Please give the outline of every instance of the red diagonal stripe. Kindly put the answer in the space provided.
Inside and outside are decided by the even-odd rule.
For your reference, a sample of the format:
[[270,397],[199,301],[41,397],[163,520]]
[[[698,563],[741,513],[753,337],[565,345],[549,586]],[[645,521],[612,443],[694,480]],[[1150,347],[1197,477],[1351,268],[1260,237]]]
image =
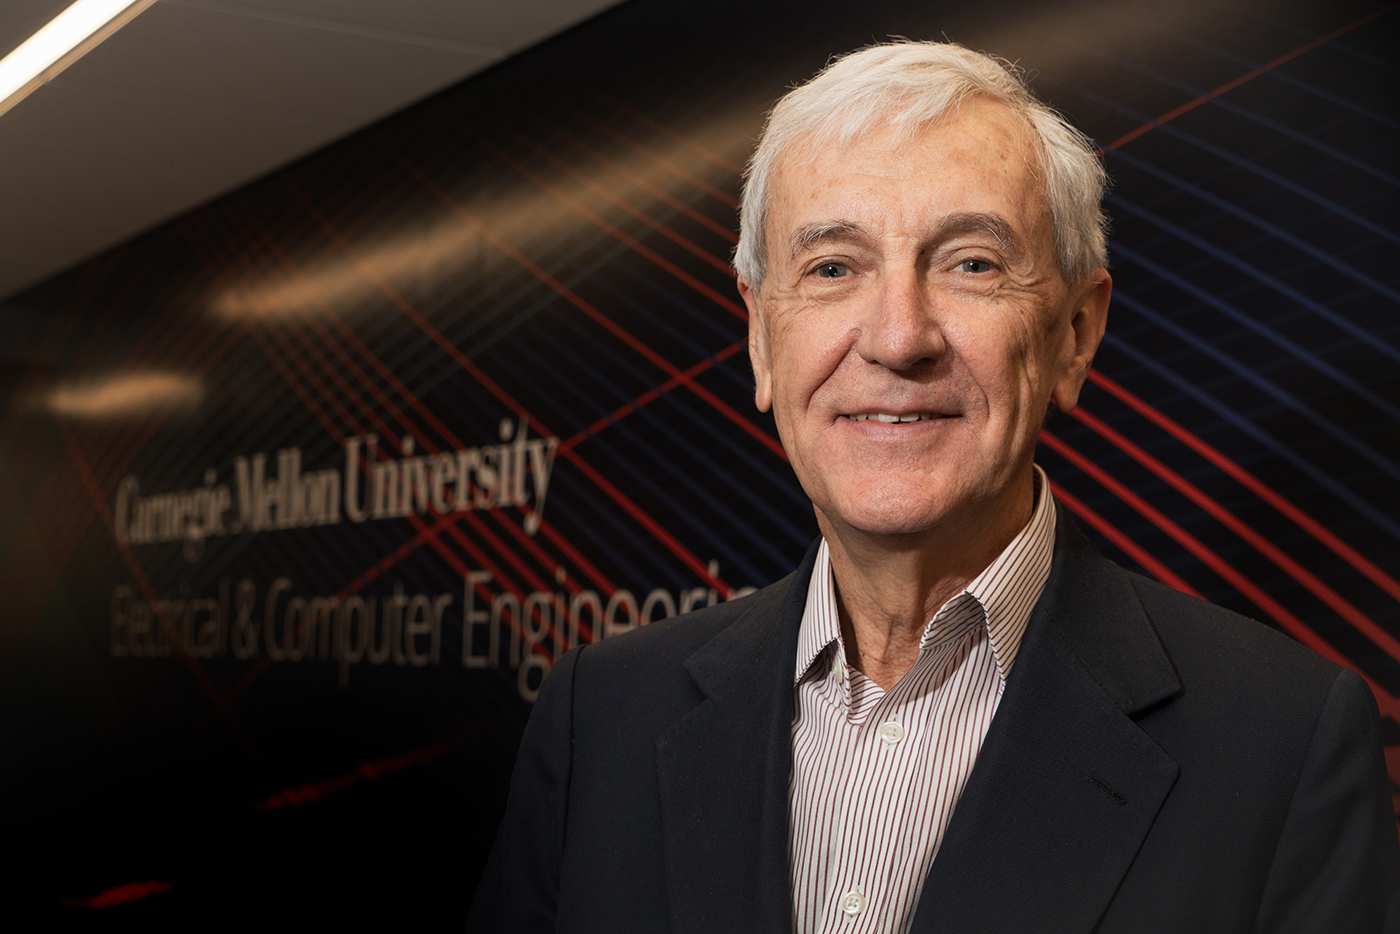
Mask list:
[[702,372],[747,347],[747,340],[740,340],[722,349],[711,357],[696,363],[686,370],[672,377],[621,406],[608,415],[597,420],[565,441],[561,441],[560,452],[571,448],[654,400]]
[[1382,713],[1400,722],[1400,703],[1371,678],[1298,618],[1212,550],[1070,446],[1049,432],[1042,430],[1040,440],[1054,450],[1165,532],[1271,617],[1300,642],[1337,664],[1355,671],[1368,683],[1376,697]]
[[[625,213],[659,233],[732,279],[735,273],[730,264],[628,202],[566,161],[551,153],[545,148],[517,131],[506,130],[516,141]],[[506,155],[500,147],[487,143],[491,148],[523,173],[527,171],[515,160]],[[724,307],[746,319],[746,314],[731,300],[726,300]],[[681,280],[695,288],[696,282],[690,277]],[[715,298],[711,290],[701,293]],[[674,275],[673,267],[663,267]],[[540,178],[534,173],[528,173],[535,179]]]
[[[463,447],[461,440],[431,414],[423,404],[393,373],[357,336],[325,305],[325,301],[318,300],[322,308],[353,341],[356,345],[360,354],[374,366],[416,410],[437,426],[441,437],[455,448]],[[374,383],[368,376],[326,331],[319,322],[312,318],[311,325],[321,336],[323,341],[331,347],[339,359],[375,397],[381,405],[386,407],[414,436],[424,450],[430,452],[438,452],[437,446],[411,423]],[[353,396],[361,410],[377,422],[379,429],[386,437],[393,438],[393,432],[375,417],[351,386],[341,377],[335,367],[327,361],[319,351],[312,350],[322,367],[336,378],[337,383],[346,395]],[[608,579],[578,553],[571,545],[565,551],[576,557],[575,566],[579,567],[610,595],[615,589]],[[532,555],[542,564],[556,564],[557,562],[542,549],[539,544],[521,532],[518,536]],[[414,548],[422,542],[430,541],[441,531],[448,528],[448,525],[435,525],[429,536],[414,536]],[[506,521],[497,514],[497,521],[515,535],[518,531],[514,524]],[[302,343],[312,346],[304,335],[293,329]],[[570,589],[576,592],[583,589],[574,581],[570,581]],[[544,590],[537,577],[531,577],[536,584],[536,590]],[[277,249],[277,244],[269,242],[273,249]]]
[[[361,259],[353,248],[334,227],[325,222],[325,229],[357,267],[363,275],[436,343],[461,367],[519,417],[525,419],[542,436],[552,436],[552,432],[488,376]],[[570,450],[563,455],[660,540],[683,562],[714,588],[728,590],[722,580],[709,575],[707,566],[695,556],[619,490],[579,457],[576,451]],[[585,308],[592,308],[542,269],[505,243],[410,164],[404,161],[405,169],[418,175],[423,183],[491,241],[565,297],[571,296]],[[308,210],[316,216],[323,217],[313,203],[304,201]],[[698,393],[709,393],[691,382],[687,386]],[[778,444],[759,430],[760,435],[776,446]],[[666,364],[678,377],[680,372]]]
[[632,171],[619,161],[610,158],[581,139],[556,125],[547,123],[539,118],[526,114],[536,125],[554,134],[597,162],[607,167],[638,188],[650,194],[733,244],[737,243],[739,237],[733,230],[719,223]]
[[[450,195],[420,173],[420,180],[446,205],[475,228],[495,246],[558,294],[669,375],[680,378],[686,387],[785,461],[786,455],[778,441],[749,420],[745,418],[697,382],[684,376],[680,370],[626,330],[622,328],[546,271],[501,238]],[[433,329],[429,332],[449,353],[466,360],[453,345]],[[431,330],[431,326],[414,311],[410,315],[424,327]],[[402,163],[408,171],[417,172],[407,161]],[[366,275],[375,276],[371,270],[366,270]],[[397,303],[403,300],[392,296]],[[408,307],[404,301],[400,307]],[[381,288],[389,289],[386,283]]]
[[1109,144],[1098,149],[1098,155],[1116,149],[1154,129],[1286,63],[1400,7],[1400,3],[1391,3],[1364,16],[1326,35],[1311,41],[1200,96],[1138,127]]
[[319,782],[307,783],[282,790],[258,802],[253,806],[258,810],[276,810],[314,802],[366,780],[377,780],[413,765],[425,765],[458,744],[459,740],[451,739],[394,756],[363,763],[349,772],[335,778]]
[[[158,616],[159,623],[166,630],[170,643],[202,689],[214,704],[218,714],[222,716],[257,764],[267,772],[267,764],[253,743],[252,739],[222,699],[219,691],[198,661],[191,655],[166,612],[160,612]],[[70,455],[77,466],[95,511],[101,518],[115,541],[117,541],[113,519],[93,476],[87,467],[86,460],[75,439],[60,423],[60,428],[64,433]],[[138,586],[153,609],[159,602],[159,597],[142,567],[136,559],[129,545],[121,544],[118,548]]]
[[[322,309],[357,348],[359,353],[380,373],[409,404],[437,429],[440,438],[455,448],[465,447],[461,441],[426,408],[416,396],[383,363],[325,303],[318,297]],[[368,388],[378,401],[414,435],[417,442],[432,454],[439,449],[411,423],[341,347],[319,322],[312,319],[311,325],[345,365],[353,371],[362,386]],[[610,594],[614,588],[609,581],[586,561],[579,566]],[[339,375],[337,369],[318,354],[324,368],[333,374],[344,393],[360,398]],[[541,563],[557,563],[544,552],[536,542],[527,538],[527,547]],[[400,443],[398,437],[381,422],[377,422],[384,436],[392,439],[395,445]],[[277,248],[276,242],[268,242],[273,249]],[[582,589],[576,584],[571,584],[575,590]]]
[[[742,174],[743,168],[731,160],[693,140],[654,120],[635,108],[613,97],[604,94],[600,96],[615,108],[653,130],[679,143],[683,146],[700,155],[716,165],[737,175]],[[587,117],[586,113],[580,115]]]
[[1118,528],[1055,482],[1051,481],[1051,491],[1068,508],[1093,528],[1110,540],[1126,554],[1164,583],[1179,591],[1200,598],[1202,594],[1125,534]]
[[1394,659],[1400,663],[1400,641],[1385,631],[1348,601],[1275,545],[1212,498],[1154,457],[1081,407],[1073,410],[1071,414],[1164,480],[1249,544],[1321,600],[1330,608]]
[[[697,292],[742,320],[747,321],[747,311],[736,302],[720,294],[623,231],[518,161],[502,148],[483,138],[483,144],[505,163],[602,230]],[[710,256],[685,240],[686,245],[703,254],[707,260],[718,263],[728,275],[733,275],[727,263]]]
[[1222,453],[1136,395],[1096,370],[1090,369],[1089,379],[1147,418],[1233,478],[1355,568],[1396,600],[1400,600],[1400,583],[1302,510]]

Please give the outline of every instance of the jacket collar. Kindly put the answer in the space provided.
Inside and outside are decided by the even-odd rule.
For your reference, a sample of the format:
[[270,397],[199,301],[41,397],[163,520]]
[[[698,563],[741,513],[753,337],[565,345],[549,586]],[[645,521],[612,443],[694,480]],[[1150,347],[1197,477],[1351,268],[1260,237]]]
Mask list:
[[[1012,930],[1090,931],[1106,907],[1177,777],[1177,764],[1134,724],[1134,717],[1171,700],[1182,687],[1126,573],[1098,555],[1061,507],[1051,573],[1032,616],[997,713],[921,895],[912,931],[1001,932]],[[675,934],[791,929],[787,810],[791,760],[792,676],[803,609],[817,549],[815,542],[794,574],[753,596],[743,614],[685,661],[685,668],[707,699],[659,737],[656,745],[668,893]]]
[[956,931],[962,934],[1024,930],[1088,932],[1094,928],[1132,862],[1178,775],[1178,766],[1133,720],[1181,691],[1179,679],[1126,573],[1101,557],[1061,510],[1051,575],[1029,623],[1026,638],[997,713],[923,889],[912,932]]
[[716,931],[787,931],[792,923],[788,866],[788,801],[793,693],[791,681],[800,624],[817,548],[815,542],[794,574],[752,596],[743,614],[686,660],[685,668],[707,699],[658,737],[656,746],[668,894],[674,934],[711,934]]

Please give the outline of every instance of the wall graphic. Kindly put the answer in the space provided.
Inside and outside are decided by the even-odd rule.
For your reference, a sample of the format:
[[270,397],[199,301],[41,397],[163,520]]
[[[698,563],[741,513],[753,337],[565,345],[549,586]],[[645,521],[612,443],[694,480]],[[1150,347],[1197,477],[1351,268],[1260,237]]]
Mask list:
[[1047,425],[1040,457],[1060,497],[1105,552],[1127,566],[1260,619],[1368,677],[1383,713],[1392,775],[1400,778],[1400,101],[1396,8],[1364,0],[1214,3],[880,3],[878,13],[836,4],[636,1],[0,305],[0,750],[8,902],[72,928],[128,920],[172,927],[191,918],[450,928],[460,921],[500,816],[514,749],[539,683],[561,651],[758,587],[790,571],[816,531],[769,420],[752,409],[743,313],[729,267],[741,166],[771,100],[837,53],[889,35],[950,38],[1018,60],[1047,98],[1100,142],[1111,173],[1115,294],[1108,335],[1080,409]]

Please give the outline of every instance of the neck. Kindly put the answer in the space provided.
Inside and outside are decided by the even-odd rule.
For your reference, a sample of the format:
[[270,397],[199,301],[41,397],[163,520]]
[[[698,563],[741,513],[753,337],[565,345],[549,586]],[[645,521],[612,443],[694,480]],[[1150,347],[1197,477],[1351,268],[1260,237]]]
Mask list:
[[870,534],[830,520],[818,510],[818,523],[828,543],[847,662],[888,691],[915,663],[926,625],[946,602],[964,590],[1006,547],[1030,520],[1034,504],[1033,483],[1029,477],[992,506],[979,509],[965,519],[951,518],[922,532],[897,535]]

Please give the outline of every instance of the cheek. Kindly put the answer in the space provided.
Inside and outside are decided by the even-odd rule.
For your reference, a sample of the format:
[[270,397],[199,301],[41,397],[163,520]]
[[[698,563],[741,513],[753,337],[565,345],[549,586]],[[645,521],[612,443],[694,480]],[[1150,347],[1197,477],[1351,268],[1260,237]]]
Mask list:
[[772,332],[774,393],[776,400],[780,395],[786,404],[805,405],[838,371],[847,354],[849,340],[843,340],[841,326],[832,318],[823,316],[820,309],[795,310],[775,324]]
[[988,407],[987,416],[990,420],[1018,421],[1023,412],[1036,406],[1041,395],[1048,395],[1048,389],[1042,386],[1044,369],[1042,358],[1045,340],[1037,325],[1024,314],[1010,308],[979,316],[950,337]]

